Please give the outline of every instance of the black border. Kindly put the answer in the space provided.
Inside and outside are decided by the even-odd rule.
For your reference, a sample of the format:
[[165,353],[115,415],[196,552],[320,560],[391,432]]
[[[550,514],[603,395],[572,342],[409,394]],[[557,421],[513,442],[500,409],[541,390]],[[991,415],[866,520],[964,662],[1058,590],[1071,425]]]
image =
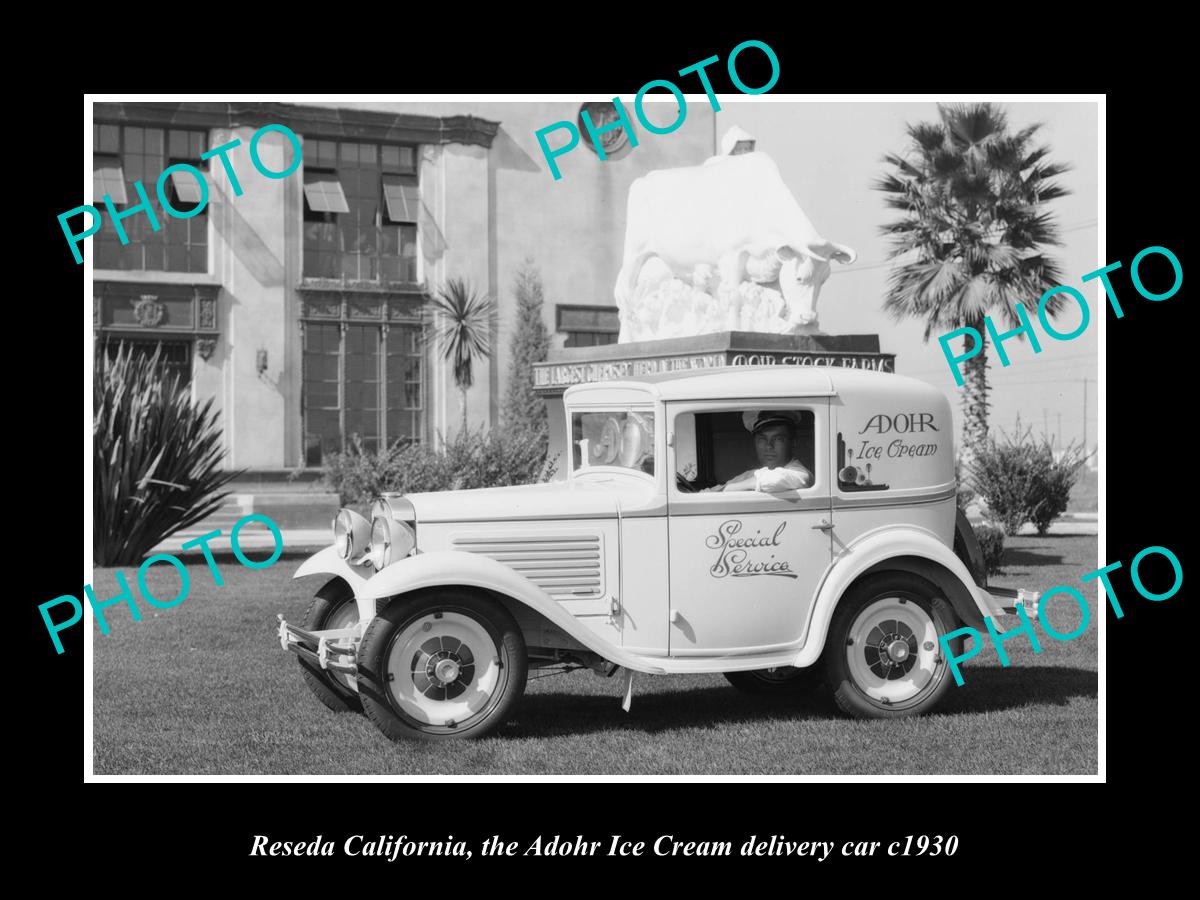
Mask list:
[[[35,789],[30,832],[47,852],[70,840],[94,872],[116,873],[136,859],[139,875],[186,866],[190,883],[240,887],[245,876],[327,872],[330,860],[249,858],[252,835],[265,832],[280,840],[361,833],[442,837],[447,829],[421,811],[433,805],[479,812],[456,836],[475,839],[494,832],[525,843],[536,834],[659,836],[736,839],[753,833],[860,840],[922,832],[960,835],[956,859],[916,863],[934,878],[961,870],[976,884],[990,871],[1022,884],[1025,858],[1037,848],[1050,859],[1102,868],[1112,822],[1062,797],[1063,785],[1022,783],[750,784],[555,784],[440,782],[432,784],[309,786],[240,783],[209,787],[201,804],[190,784],[83,786],[80,733],[82,628],[65,633],[62,657],[48,645],[36,603],[79,590],[73,552],[62,548],[77,511],[78,371],[50,339],[51,352],[26,356],[16,387],[19,424],[27,424],[34,477],[24,476],[24,461],[10,462],[13,565],[28,566],[17,599],[29,621],[35,670],[22,675],[16,741],[24,766],[12,774]],[[1131,294],[1121,321],[1108,312],[1108,431],[1104,453],[1109,471],[1107,561],[1125,561],[1151,543],[1170,547],[1189,571],[1180,512],[1186,511],[1191,442],[1190,349],[1183,291],[1167,302],[1149,303]],[[783,74],[773,92],[852,89],[845,76],[806,60],[814,42],[801,33],[771,33],[747,26],[745,37],[680,37],[677,30],[648,27],[640,37],[618,27],[589,53],[548,55],[551,45],[458,47],[452,61],[441,46],[393,68],[396,90],[445,90],[455,64],[460,91],[595,92],[630,98],[641,84],[757,36],[777,49]],[[1169,638],[1188,637],[1185,590],[1159,604],[1135,596],[1125,569],[1113,578],[1126,614],[1121,621],[1107,613],[1107,765],[1112,785],[1151,796],[1163,790],[1165,779],[1185,772],[1178,729],[1188,724],[1186,654],[1165,652]],[[1128,84],[1125,92],[1109,95],[1107,114],[1108,245],[1102,263],[1130,258],[1147,245],[1169,246],[1186,266],[1182,228],[1190,142],[1171,128],[1187,116],[1168,91]],[[78,204],[80,96],[62,93],[22,107],[22,122],[35,131],[37,186],[33,238],[37,271],[11,305],[16,335],[54,335],[49,303],[75,309],[83,273],[66,250],[55,215]],[[616,891],[636,884],[621,879],[630,862],[599,859],[473,861],[469,871],[485,874],[520,868],[543,877],[512,888],[572,890],[585,869],[610,876],[596,885]],[[910,73],[909,83],[859,84],[860,89],[1012,90],[1007,71],[976,78],[977,67]],[[335,858],[341,871],[379,874],[395,886],[429,886],[422,873],[458,877],[447,860],[371,865]],[[816,871],[833,871],[832,884],[848,887],[855,868],[738,859],[751,875],[797,877],[796,888],[813,887]],[[1027,90],[1104,90],[1080,58],[1073,72],[1056,65],[1057,83],[1029,84]],[[677,863],[650,858],[631,862],[640,871],[653,865],[679,884],[712,871],[707,862]],[[898,797],[912,800],[897,826],[879,824]],[[845,43],[849,67],[877,49]],[[719,66],[713,68],[715,90],[732,92]],[[1167,146],[1178,164],[1153,164]],[[74,812],[90,824],[82,830],[66,823]],[[892,47],[896,64],[909,52],[903,42]],[[323,809],[313,798],[339,799]]]

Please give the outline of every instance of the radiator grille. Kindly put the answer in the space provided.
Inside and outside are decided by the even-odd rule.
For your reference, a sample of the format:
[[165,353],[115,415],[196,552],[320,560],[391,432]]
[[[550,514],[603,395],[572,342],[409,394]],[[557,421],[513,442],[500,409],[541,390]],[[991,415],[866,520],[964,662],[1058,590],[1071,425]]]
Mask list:
[[599,534],[582,534],[564,535],[542,534],[522,536],[506,534],[502,535],[473,535],[454,538],[451,543],[453,549],[483,555],[507,565],[557,599],[583,599],[600,597],[604,593],[602,540]]

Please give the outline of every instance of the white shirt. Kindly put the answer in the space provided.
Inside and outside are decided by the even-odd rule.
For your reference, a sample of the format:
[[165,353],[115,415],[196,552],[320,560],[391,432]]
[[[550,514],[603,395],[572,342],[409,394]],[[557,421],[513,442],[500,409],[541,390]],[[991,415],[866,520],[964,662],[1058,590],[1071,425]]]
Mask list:
[[[726,483],[725,490],[729,490],[734,483],[754,478],[754,489],[763,492],[779,492],[810,487],[813,483],[813,475],[794,457],[785,466],[772,468],[763,467],[756,470],[748,470]],[[732,489],[750,490],[749,484]]]

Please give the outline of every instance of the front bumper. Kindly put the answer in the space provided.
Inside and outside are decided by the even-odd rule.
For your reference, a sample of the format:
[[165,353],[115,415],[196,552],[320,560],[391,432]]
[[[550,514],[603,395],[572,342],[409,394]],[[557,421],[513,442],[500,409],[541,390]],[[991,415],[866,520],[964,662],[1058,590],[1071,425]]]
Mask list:
[[1017,606],[1022,605],[1029,616],[1037,617],[1041,593],[1021,588],[991,587],[978,589],[987,594],[989,603],[993,610],[994,614],[1007,615],[1017,615]]
[[278,615],[278,637],[282,648],[292,652],[324,669],[353,677],[357,676],[357,661],[359,630],[357,626],[340,629],[317,631],[309,631],[287,623],[282,615]]

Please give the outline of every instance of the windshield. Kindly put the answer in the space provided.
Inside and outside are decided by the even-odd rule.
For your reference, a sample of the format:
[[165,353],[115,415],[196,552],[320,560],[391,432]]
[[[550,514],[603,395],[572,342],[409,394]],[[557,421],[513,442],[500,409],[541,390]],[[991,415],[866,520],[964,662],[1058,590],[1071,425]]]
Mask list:
[[654,475],[654,412],[622,409],[591,412],[576,412],[572,416],[573,469],[578,471],[594,466],[619,467]]

